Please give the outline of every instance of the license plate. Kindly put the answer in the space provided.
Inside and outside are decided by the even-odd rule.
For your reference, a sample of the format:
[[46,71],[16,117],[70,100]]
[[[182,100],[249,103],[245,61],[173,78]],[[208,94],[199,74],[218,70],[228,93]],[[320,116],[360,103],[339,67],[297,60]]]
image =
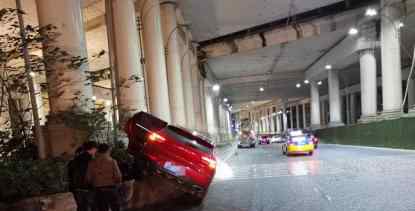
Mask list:
[[167,171],[171,173],[175,176],[185,176],[185,168],[182,166],[175,165],[170,162],[166,162],[164,165],[164,167]]

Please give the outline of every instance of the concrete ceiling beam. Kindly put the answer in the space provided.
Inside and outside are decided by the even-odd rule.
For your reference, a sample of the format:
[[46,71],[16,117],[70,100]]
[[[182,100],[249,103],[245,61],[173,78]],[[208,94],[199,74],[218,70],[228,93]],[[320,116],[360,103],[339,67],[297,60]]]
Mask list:
[[202,44],[200,48],[206,58],[212,58],[231,55],[237,53],[241,53],[259,49],[261,48],[279,45],[296,41],[313,37],[343,29],[354,25],[356,21],[356,16],[362,14],[366,8],[357,8],[359,9],[350,10],[334,15],[312,19],[302,22],[292,23],[282,26],[277,26],[266,31],[241,37],[239,36],[233,39],[229,38],[223,41],[220,41],[207,44]]
[[275,75],[268,75],[270,74],[262,75],[255,75],[242,77],[238,77],[230,78],[222,80],[219,81],[222,86],[229,86],[239,84],[254,83],[252,82],[258,83],[267,81],[271,83],[276,82],[282,82],[289,79],[296,79],[303,78],[304,76],[304,72],[302,71],[297,71],[295,72],[291,72],[275,73]]

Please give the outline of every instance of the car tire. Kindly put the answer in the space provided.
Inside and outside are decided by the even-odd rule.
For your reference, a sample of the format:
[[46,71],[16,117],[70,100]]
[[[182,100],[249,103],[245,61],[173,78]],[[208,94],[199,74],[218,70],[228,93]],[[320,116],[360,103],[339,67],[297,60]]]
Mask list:
[[318,148],[318,144],[315,144],[314,148],[317,149]]
[[192,194],[190,195],[189,199],[190,204],[194,206],[198,206],[202,204],[205,198],[206,194],[206,192],[202,192],[204,193]]
[[310,156],[314,155],[313,154],[313,151],[311,151],[307,154]]

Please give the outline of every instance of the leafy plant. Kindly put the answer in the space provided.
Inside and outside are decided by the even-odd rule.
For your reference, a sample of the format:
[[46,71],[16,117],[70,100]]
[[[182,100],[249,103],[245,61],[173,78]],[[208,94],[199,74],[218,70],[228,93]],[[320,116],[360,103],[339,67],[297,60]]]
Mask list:
[[67,191],[66,168],[66,161],[59,159],[50,159],[48,160],[16,160],[0,162],[0,201],[8,203],[16,201],[25,198],[51,194],[65,192]]

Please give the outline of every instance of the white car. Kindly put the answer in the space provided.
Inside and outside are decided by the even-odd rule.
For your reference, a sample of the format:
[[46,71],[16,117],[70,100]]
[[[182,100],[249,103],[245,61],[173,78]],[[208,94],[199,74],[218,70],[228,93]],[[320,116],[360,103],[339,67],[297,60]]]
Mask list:
[[282,143],[283,141],[281,137],[282,136],[273,136],[272,138],[271,136],[270,142],[273,143]]

